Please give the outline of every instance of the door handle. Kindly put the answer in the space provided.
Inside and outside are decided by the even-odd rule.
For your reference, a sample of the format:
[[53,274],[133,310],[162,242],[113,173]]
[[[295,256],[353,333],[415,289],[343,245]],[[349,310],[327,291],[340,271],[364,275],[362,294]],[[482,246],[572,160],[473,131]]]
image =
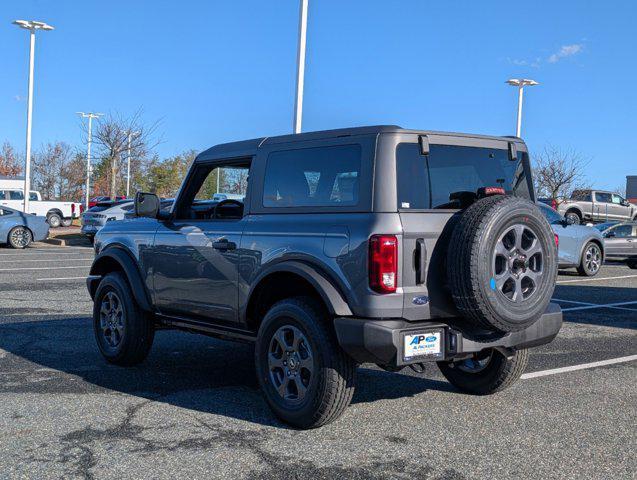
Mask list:
[[223,250],[223,251],[236,249],[236,243],[228,241],[227,239],[221,239],[212,243],[212,247],[218,250]]
[[425,275],[427,256],[427,252],[425,242],[423,238],[418,238],[416,241],[415,258],[416,280],[416,284],[420,285],[425,283]]

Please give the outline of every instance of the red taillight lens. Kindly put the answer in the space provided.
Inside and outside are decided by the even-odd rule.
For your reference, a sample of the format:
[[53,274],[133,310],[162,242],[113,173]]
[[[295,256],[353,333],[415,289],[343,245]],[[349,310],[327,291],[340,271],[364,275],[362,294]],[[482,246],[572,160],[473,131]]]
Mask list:
[[559,236],[556,234],[554,234],[556,247],[559,248]]
[[71,206],[71,210],[72,214],[75,214],[75,203],[72,203]]
[[396,236],[390,235],[375,235],[370,238],[369,245],[369,282],[370,288],[379,293],[392,293],[396,291],[398,277],[397,272],[398,255],[397,254],[397,240]]
[[85,204],[80,204],[80,213],[83,213],[85,208],[84,205]]

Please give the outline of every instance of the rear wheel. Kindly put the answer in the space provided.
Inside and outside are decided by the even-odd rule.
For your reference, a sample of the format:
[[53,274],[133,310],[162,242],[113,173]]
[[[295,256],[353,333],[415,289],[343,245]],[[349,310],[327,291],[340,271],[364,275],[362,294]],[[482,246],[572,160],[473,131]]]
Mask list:
[[125,366],[130,366],[140,363],[147,357],[154,339],[154,326],[149,315],[141,310],[132,296],[127,281],[121,273],[113,272],[106,275],[100,283],[95,294],[93,314],[94,332],[99,350],[106,360],[110,363]]
[[23,249],[29,246],[33,239],[31,232],[29,229],[23,226],[16,226],[9,231],[8,238],[8,242],[11,247],[17,249]]
[[298,297],[277,302],[267,313],[259,329],[255,351],[256,368],[259,382],[269,406],[280,419],[299,428],[315,428],[326,424],[338,418],[349,404],[354,391],[355,363],[340,347],[330,326],[330,319],[319,305],[310,298]]
[[452,385],[465,392],[477,395],[486,395],[498,392],[507,388],[520,378],[528,364],[528,350],[522,349],[515,352],[508,358],[498,350],[492,349],[487,349],[471,358],[457,362],[439,362],[438,365],[442,373]]
[[69,227],[72,225],[73,219],[71,218],[63,218],[61,221],[61,226],[65,227]]
[[47,215],[47,222],[51,228],[57,228],[61,225],[62,219],[62,218],[59,214],[55,213],[51,213]]
[[577,269],[579,274],[583,276],[595,276],[599,271],[603,261],[601,249],[595,242],[588,242],[585,247],[582,256],[579,267]]
[[582,219],[578,212],[574,211],[570,211],[565,214],[565,217],[569,223],[574,225],[578,225],[582,223]]

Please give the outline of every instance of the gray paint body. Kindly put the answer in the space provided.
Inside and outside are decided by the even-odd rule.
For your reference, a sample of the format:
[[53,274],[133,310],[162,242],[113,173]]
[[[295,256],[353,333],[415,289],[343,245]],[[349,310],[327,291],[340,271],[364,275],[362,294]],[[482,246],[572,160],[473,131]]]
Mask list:
[[[456,210],[431,210],[401,212],[397,206],[395,150],[399,142],[417,143],[419,135],[427,135],[430,144],[461,145],[505,149],[515,142],[518,152],[526,152],[526,145],[518,138],[477,136],[406,130],[394,126],[357,128],[251,140],[216,146],[201,153],[195,161],[195,166],[233,159],[252,159],[243,219],[175,220],[174,216],[195,169],[191,168],[176,199],[172,217],[166,220],[136,219],[108,222],[96,237],[96,251],[105,256],[110,248],[124,248],[136,263],[155,312],[174,317],[187,317],[202,323],[222,322],[242,329],[246,328],[246,306],[256,285],[271,272],[294,270],[316,285],[323,285],[330,310],[337,316],[418,321],[458,316],[441,281],[441,252],[445,249],[438,242],[439,236]],[[263,182],[266,158],[271,151],[358,143],[362,151],[359,204],[353,207],[313,207],[310,214],[305,207],[269,208],[262,206]],[[368,288],[368,238],[375,234],[392,234],[398,237],[399,270],[397,293],[380,295]],[[428,258],[425,284],[416,285],[412,253],[417,238],[424,238]],[[237,249],[222,251],[213,248],[212,244],[223,239],[236,243]],[[416,304],[415,297],[428,299],[425,303]]]
[[0,243],[8,243],[8,237],[10,230],[17,226],[26,226],[31,232],[33,236],[33,241],[42,241],[48,237],[49,227],[45,217],[28,214],[6,207],[0,207],[3,210],[9,212],[9,215],[0,215]]

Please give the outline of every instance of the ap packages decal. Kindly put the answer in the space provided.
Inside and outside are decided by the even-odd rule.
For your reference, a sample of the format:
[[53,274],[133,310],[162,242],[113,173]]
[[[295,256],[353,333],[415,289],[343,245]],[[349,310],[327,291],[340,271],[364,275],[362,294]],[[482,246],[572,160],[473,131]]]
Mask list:
[[440,332],[428,332],[424,333],[418,333],[405,336],[405,356],[407,358],[426,355],[438,355],[441,351],[441,344],[440,340],[441,336]]

